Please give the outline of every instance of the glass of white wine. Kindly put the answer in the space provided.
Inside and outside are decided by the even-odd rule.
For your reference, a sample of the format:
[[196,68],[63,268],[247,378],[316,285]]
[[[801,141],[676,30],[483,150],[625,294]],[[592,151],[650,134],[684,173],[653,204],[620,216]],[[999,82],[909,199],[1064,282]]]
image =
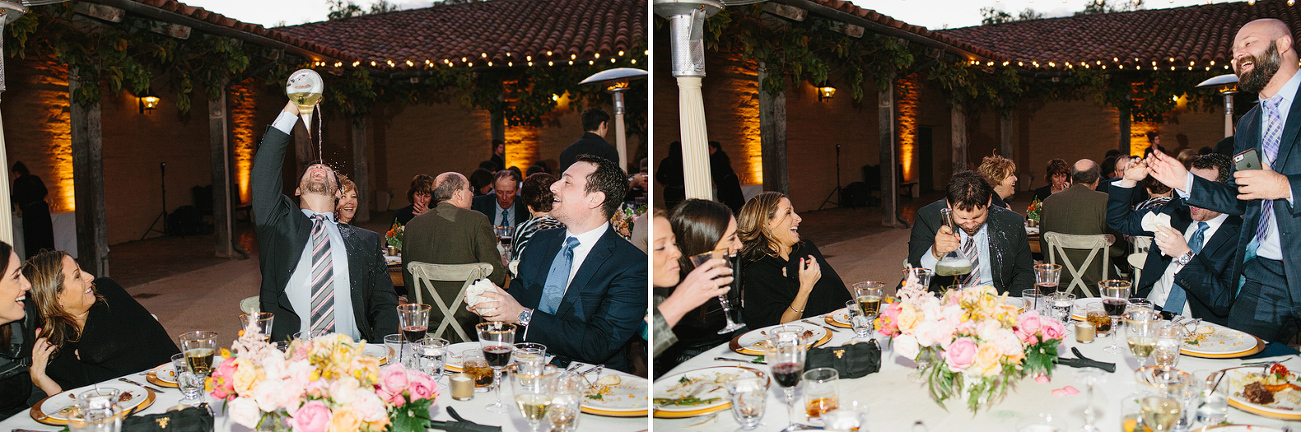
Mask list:
[[1145,311],[1133,311],[1125,314],[1125,330],[1127,343],[1130,350],[1138,360],[1141,367],[1156,349],[1157,339],[1157,330],[1161,323],[1156,313]]
[[1172,430],[1181,417],[1182,411],[1182,404],[1174,398],[1166,396],[1154,395],[1143,397],[1140,403],[1141,415],[1143,425],[1155,432],[1163,432]]
[[516,404],[532,432],[539,432],[542,419],[546,418],[557,389],[558,368],[549,365],[538,373],[523,373],[516,371],[511,371],[511,380]]
[[1180,354],[1180,349],[1186,337],[1186,333],[1183,326],[1167,321],[1162,321],[1155,331],[1156,337],[1156,346],[1153,352],[1153,360],[1155,365],[1159,367],[1169,368],[1173,368],[1178,365]]
[[196,375],[205,378],[211,373],[216,343],[217,332],[201,331],[195,331],[183,334],[179,338],[181,343],[182,351],[185,355],[187,364],[192,372]]

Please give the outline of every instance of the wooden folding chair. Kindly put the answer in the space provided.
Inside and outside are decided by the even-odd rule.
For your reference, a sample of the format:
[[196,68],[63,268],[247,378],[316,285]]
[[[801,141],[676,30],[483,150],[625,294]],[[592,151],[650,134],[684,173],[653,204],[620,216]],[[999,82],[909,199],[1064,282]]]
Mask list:
[[1130,236],[1134,250],[1127,258],[1129,263],[1134,269],[1133,282],[1133,286],[1138,286],[1141,279],[1141,274],[1153,241],[1153,237],[1149,236]]
[[[476,280],[488,277],[492,271],[492,265],[485,263],[476,263],[452,265],[447,265],[418,262],[409,262],[408,269],[412,275],[416,286],[411,289],[415,294],[417,303],[423,303],[422,287],[426,287],[432,295],[434,303],[444,315],[436,330],[429,334],[440,338],[449,326],[465,341],[476,340],[465,333],[461,326],[457,325],[454,317],[455,313],[461,306],[465,298],[467,290]],[[463,285],[453,300],[449,304],[445,302],[434,288],[432,281],[464,281]]]
[[[1071,292],[1077,285],[1085,297],[1096,297],[1093,291],[1085,284],[1083,276],[1098,255],[1102,256],[1102,280],[1106,280],[1109,264],[1108,248],[1113,240],[1106,234],[1088,235],[1073,235],[1054,232],[1046,232],[1042,236],[1049,246],[1049,263],[1058,264],[1057,255],[1061,255],[1062,261],[1061,265],[1070,273],[1073,279],[1064,292]],[[1065,253],[1066,250],[1086,250],[1091,251],[1080,265],[1076,266]]]

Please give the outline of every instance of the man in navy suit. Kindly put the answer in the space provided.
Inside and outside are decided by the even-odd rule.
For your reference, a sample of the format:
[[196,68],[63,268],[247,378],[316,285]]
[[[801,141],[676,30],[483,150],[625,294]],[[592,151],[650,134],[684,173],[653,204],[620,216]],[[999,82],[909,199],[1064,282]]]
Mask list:
[[[1301,189],[1301,151],[1297,151],[1298,134],[1301,130],[1301,98],[1297,98],[1301,80],[1292,32],[1281,20],[1259,19],[1244,25],[1234,38],[1232,61],[1242,91],[1259,93],[1260,102],[1239,120],[1233,154],[1253,149],[1258,154],[1263,169],[1235,170],[1233,183],[1222,184],[1191,176],[1177,160],[1166,155],[1158,155],[1149,164],[1150,174],[1175,190],[1191,205],[1225,213],[1245,216],[1233,264],[1233,279],[1240,283],[1229,317],[1229,326],[1275,342],[1288,342],[1301,325],[1301,260],[1284,258],[1285,254],[1301,251],[1301,209],[1295,201]],[[1300,115],[1291,118],[1293,109]]]
[[[1110,184],[1107,220],[1112,229],[1131,236],[1153,236],[1157,247],[1148,252],[1141,277],[1132,297],[1143,297],[1167,311],[1227,326],[1231,306],[1237,289],[1237,280],[1233,277],[1231,264],[1236,251],[1242,224],[1240,217],[1188,205],[1178,197],[1161,206],[1142,210],[1132,210],[1133,206],[1143,200],[1141,190],[1137,187],[1148,172],[1145,162],[1139,161],[1126,168],[1123,177]],[[1233,168],[1227,156],[1211,154],[1200,157],[1193,161],[1191,173],[1207,180],[1226,183]],[[1141,223],[1146,214],[1169,214],[1171,226],[1158,228],[1156,232],[1145,230]]]
[[513,280],[508,292],[497,289],[484,294],[488,301],[477,305],[473,310],[489,321],[515,323],[524,327],[517,339],[540,343],[548,347],[548,353],[556,355],[554,363],[566,367],[571,360],[601,365],[628,372],[632,367],[624,352],[625,347],[640,333],[647,310],[647,255],[617,234],[608,222],[622,202],[627,186],[627,176],[614,162],[597,156],[581,155],[551,188],[555,196],[551,215],[565,224],[566,228],[541,231],[534,235],[520,261],[518,277]]
[[510,232],[514,233],[514,228],[526,221],[531,217],[530,213],[523,207],[517,197],[521,180],[513,170],[498,170],[494,176],[494,191],[487,194],[473,197],[471,208],[487,216],[493,226],[511,226]]

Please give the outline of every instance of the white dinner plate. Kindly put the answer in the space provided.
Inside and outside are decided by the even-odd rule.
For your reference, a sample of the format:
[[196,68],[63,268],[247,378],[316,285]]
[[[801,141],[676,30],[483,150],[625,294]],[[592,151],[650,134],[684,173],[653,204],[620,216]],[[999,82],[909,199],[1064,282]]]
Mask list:
[[381,364],[387,363],[390,359],[395,358],[395,352],[390,348],[383,344],[365,343],[362,350],[363,355],[373,356],[380,359]]
[[1083,321],[1087,321],[1086,313],[1087,307],[1091,304],[1101,304],[1102,300],[1101,298],[1084,298],[1082,299],[1076,299],[1073,304],[1071,314],[1072,319]]
[[81,393],[95,388],[102,389],[116,389],[122,391],[122,396],[119,400],[119,406],[124,410],[129,411],[136,407],[145,408],[154,401],[155,397],[152,391],[137,385],[114,380],[62,392],[38,402],[30,411],[32,418],[42,423],[60,425],[66,424],[68,419],[66,410],[76,406],[76,396]]
[[802,321],[795,321],[784,324],[753,330],[737,337],[729,346],[736,352],[749,355],[763,355],[763,345],[772,334],[778,331],[795,331],[801,334],[801,338],[811,348],[819,346],[830,340],[830,333],[828,329],[820,325],[806,323]]
[[156,367],[151,371],[159,381],[170,384],[177,384],[177,376],[175,367],[170,362]]
[[826,315],[825,321],[826,321],[831,325],[844,328],[852,328],[852,323],[850,322],[849,313],[846,308],[842,308]]
[[[1242,389],[1248,383],[1247,378],[1250,373],[1259,373],[1261,368],[1250,367],[1226,370],[1226,384],[1229,397],[1229,405],[1244,411],[1254,414],[1278,419],[1291,420],[1301,420],[1301,391],[1293,389],[1279,391],[1274,394],[1275,402],[1266,405],[1256,404],[1248,401],[1242,397]],[[1291,380],[1292,384],[1301,384],[1301,380],[1293,373]]]
[[729,404],[726,384],[734,380],[742,378],[758,377],[767,381],[767,375],[759,370],[740,366],[715,366],[666,376],[655,382],[654,399],[676,399],[684,397],[704,388],[694,397],[705,402],[685,406],[656,404],[656,410],[671,413],[707,412]]
[[[616,385],[593,385],[593,391],[586,395],[580,406],[589,411],[617,413],[646,413],[649,408],[649,383],[646,379],[630,375],[620,374],[612,374],[608,372],[601,376],[617,376],[621,381]],[[597,378],[594,374],[588,378]],[[600,394],[599,399],[594,396]]]
[[1256,337],[1244,332],[1208,323],[1204,323],[1197,329],[1196,334],[1185,341],[1181,351],[1194,355],[1225,355],[1246,352],[1256,348],[1258,343]]
[[445,364],[445,369],[452,372],[458,372],[462,371],[462,365],[463,353],[467,351],[482,352],[480,342],[462,342],[447,346],[447,354]]

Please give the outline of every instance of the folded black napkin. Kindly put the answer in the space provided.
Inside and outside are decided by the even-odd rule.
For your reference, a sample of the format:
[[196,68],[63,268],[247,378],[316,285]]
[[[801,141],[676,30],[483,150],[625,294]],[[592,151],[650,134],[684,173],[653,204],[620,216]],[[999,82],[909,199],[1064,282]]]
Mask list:
[[1059,357],[1056,364],[1076,368],[1082,368],[1091,367],[1100,369],[1113,374],[1116,370],[1116,365],[1113,363],[1108,363],[1096,361],[1083,356],[1081,352],[1076,348],[1072,347],[1071,350],[1077,358],[1065,358]]
[[430,428],[433,429],[445,430],[451,432],[501,432],[502,428],[498,426],[482,425],[463,419],[453,408],[449,407],[447,409],[449,415],[457,421],[430,421]]

